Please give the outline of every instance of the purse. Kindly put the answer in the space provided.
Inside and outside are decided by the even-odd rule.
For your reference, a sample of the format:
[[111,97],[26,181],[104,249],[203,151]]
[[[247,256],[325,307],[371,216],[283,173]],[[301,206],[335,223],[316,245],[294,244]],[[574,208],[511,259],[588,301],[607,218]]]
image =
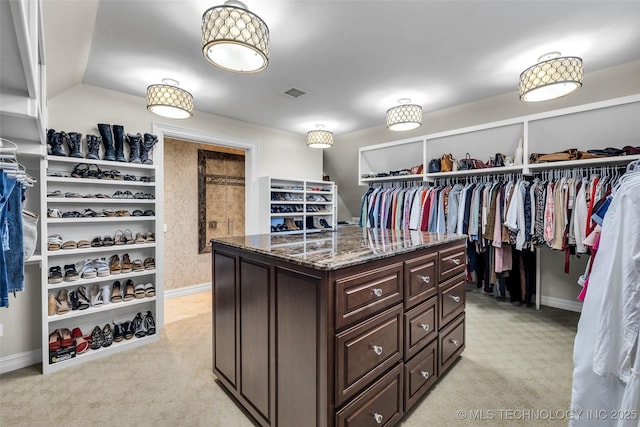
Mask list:
[[466,153],[466,158],[459,160],[459,170],[467,170],[480,169],[488,167],[485,163],[477,159],[471,158],[469,153]]
[[443,172],[450,172],[454,169],[453,168],[454,161],[451,153],[442,156],[440,164],[440,171]]
[[580,153],[577,149],[574,148],[563,151],[554,153],[545,154],[535,153],[530,154],[530,163],[552,162],[557,161],[577,160],[581,158]]
[[428,167],[428,172],[431,173],[435,173],[440,172],[441,168],[441,159],[437,158],[435,158],[430,160]]
[[496,167],[504,167],[505,165],[505,155],[501,153],[496,153],[495,156],[493,163],[493,166]]

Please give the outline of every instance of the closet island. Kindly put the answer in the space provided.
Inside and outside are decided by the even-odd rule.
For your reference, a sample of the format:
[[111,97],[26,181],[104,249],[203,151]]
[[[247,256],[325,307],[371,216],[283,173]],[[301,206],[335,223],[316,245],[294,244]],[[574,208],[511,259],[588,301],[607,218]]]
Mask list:
[[465,236],[412,231],[361,228],[356,226],[343,226],[336,230],[310,234],[237,236],[212,240],[213,314],[213,370],[219,382],[261,426],[394,426],[454,363],[465,348]]

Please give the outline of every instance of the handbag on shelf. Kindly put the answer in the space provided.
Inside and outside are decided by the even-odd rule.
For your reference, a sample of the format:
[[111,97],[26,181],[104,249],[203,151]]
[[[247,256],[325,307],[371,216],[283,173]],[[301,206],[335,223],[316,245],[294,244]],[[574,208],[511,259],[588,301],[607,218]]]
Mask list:
[[546,154],[534,153],[530,154],[530,163],[555,162],[555,161],[580,160],[580,153],[577,149],[573,148],[558,152]]
[[459,170],[469,170],[486,168],[488,166],[481,161],[477,159],[471,158],[469,153],[466,153],[466,157],[460,160],[459,161]]
[[496,153],[494,159],[493,163],[493,167],[502,167],[506,166],[505,157],[505,155],[501,153]]
[[423,164],[419,164],[421,165],[414,166],[410,168],[410,174],[413,175],[418,175],[423,173]]
[[430,160],[428,167],[428,172],[431,173],[435,173],[440,172],[441,168],[441,159],[437,158],[435,158]]
[[442,156],[440,164],[440,171],[443,172],[450,172],[454,169],[453,168],[454,161],[451,153]]

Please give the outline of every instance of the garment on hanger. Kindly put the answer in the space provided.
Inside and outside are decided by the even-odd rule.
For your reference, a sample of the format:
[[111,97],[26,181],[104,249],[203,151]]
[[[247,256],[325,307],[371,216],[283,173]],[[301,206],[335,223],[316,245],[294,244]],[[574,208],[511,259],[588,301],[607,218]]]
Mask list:
[[[640,172],[628,172],[620,181],[620,185],[611,200],[603,220],[601,232],[594,243],[599,248],[593,262],[576,336],[573,356],[574,364],[571,409],[573,414],[602,413],[620,415],[598,419],[598,425],[616,426],[637,426],[640,413]],[[573,426],[591,425],[594,421],[585,417],[574,417],[569,424]],[[597,188],[592,188],[592,198],[606,194],[606,189],[597,195]],[[595,201],[589,208],[594,212]]]
[[9,301],[8,294],[24,290],[24,263],[22,221],[22,184],[15,178],[10,177],[6,172],[0,169],[0,307],[9,307]]

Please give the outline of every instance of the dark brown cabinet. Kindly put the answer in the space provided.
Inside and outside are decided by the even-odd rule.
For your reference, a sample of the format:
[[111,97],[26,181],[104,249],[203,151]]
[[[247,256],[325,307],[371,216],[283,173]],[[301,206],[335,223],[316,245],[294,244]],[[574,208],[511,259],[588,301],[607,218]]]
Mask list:
[[458,240],[444,245],[435,244],[409,252],[335,269],[312,268],[291,260],[213,242],[213,370],[219,381],[260,425],[285,427],[314,426],[393,426],[431,387],[453,363],[464,349],[464,291],[465,246]]

